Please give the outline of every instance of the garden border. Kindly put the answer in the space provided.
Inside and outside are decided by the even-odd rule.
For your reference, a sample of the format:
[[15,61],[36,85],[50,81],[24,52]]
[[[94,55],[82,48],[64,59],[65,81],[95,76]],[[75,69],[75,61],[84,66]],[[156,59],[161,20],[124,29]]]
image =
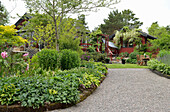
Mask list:
[[[94,92],[97,88],[97,86],[93,86],[93,88],[85,89],[80,90],[83,92],[80,94],[80,99],[76,104],[72,104],[56,103],[46,104],[37,109],[33,109],[32,107],[23,107],[20,105],[15,104],[17,105],[9,105],[11,106],[4,105],[0,105],[0,112],[41,112],[53,110],[58,109],[62,109],[70,107],[77,104],[78,103],[82,102],[84,100]],[[106,77],[107,75],[107,73],[103,74],[106,76],[104,77],[102,77],[100,81],[100,85]],[[106,68],[107,70],[107,67]]]
[[150,69],[149,70],[158,75],[162,77],[164,77],[168,79],[170,79],[170,76],[166,75],[167,74],[163,74],[159,71]]

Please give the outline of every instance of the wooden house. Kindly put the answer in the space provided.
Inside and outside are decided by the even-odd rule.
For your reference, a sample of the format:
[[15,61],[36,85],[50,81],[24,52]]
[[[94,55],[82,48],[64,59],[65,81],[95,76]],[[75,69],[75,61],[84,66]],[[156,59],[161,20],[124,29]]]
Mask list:
[[[130,43],[126,41],[125,43],[123,40],[124,39],[119,40],[121,41],[120,44],[121,42],[121,47],[118,51],[117,53],[119,54],[123,52],[128,52],[129,54],[133,52],[136,45],[134,44],[133,43],[133,42]],[[139,30],[140,36],[139,34],[139,38],[142,38],[141,43],[142,41],[142,45],[146,45],[147,43],[148,41],[149,43],[149,39],[153,39],[151,40],[157,39],[157,38],[150,35],[144,32],[140,31]],[[109,36],[109,39],[112,40],[113,40],[113,39],[115,36],[115,34],[113,34]],[[148,48],[146,51],[149,52],[150,52]],[[152,44],[148,45],[151,46],[151,45]]]

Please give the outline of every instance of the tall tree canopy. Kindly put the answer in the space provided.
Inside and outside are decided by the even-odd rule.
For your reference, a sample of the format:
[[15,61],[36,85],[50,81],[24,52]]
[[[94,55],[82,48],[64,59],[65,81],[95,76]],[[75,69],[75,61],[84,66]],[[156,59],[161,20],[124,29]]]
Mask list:
[[[44,13],[42,14],[38,13],[34,13],[36,14],[31,14],[31,18],[26,22],[24,23],[25,25],[26,26],[22,27],[26,32],[24,34],[28,37],[26,38],[32,40],[32,37],[31,32],[34,32],[33,39],[38,42],[36,43],[44,44],[44,47],[56,48],[55,39],[55,27],[52,21],[52,18],[48,17],[50,16]],[[79,20],[65,17],[60,24],[61,24],[60,29],[59,37],[60,35],[59,42],[59,46],[61,50],[64,49],[65,49],[69,48],[69,47],[66,48],[66,44],[70,44],[67,46],[73,45],[72,46],[71,48],[73,48],[73,46],[78,44],[78,46],[79,46],[78,42],[73,42],[73,41],[77,41],[77,39],[78,37],[80,41],[81,38],[86,38],[86,33],[84,32],[88,32],[84,24],[84,21],[79,18]],[[29,14],[26,14],[23,18],[26,16],[28,19]],[[59,21],[58,19],[57,24],[59,24],[60,20]],[[72,50],[76,50],[78,49],[74,49]],[[76,40],[75,38],[76,36]],[[70,40],[72,39],[72,41]]]
[[151,26],[151,27],[148,28],[148,30],[149,34],[158,38],[159,39],[151,40],[150,40],[153,45],[154,46],[150,49],[154,49],[152,48],[156,49],[159,48],[161,50],[165,49],[166,50],[170,50],[170,31],[168,26],[166,27],[160,27],[158,23],[159,22],[153,22]]
[[[112,0],[106,1],[108,0],[97,0],[93,1],[89,0],[24,0],[26,3],[28,9],[29,7],[31,13],[32,12],[43,12],[49,15],[52,19],[53,23],[55,27],[55,34],[56,40],[55,38],[56,44],[56,48],[59,52],[59,48],[58,41],[60,37],[60,30],[61,24],[63,20],[64,17],[67,16],[68,13],[79,13],[85,11],[90,11],[97,8],[98,7],[108,7],[116,3],[118,3],[119,0]],[[60,21],[59,23],[56,21]]]
[[113,10],[113,12],[110,12],[108,19],[104,19],[104,24],[99,25],[101,26],[102,33],[103,32],[105,34],[106,34],[110,35],[114,33],[114,31],[119,30],[125,26],[136,28],[139,28],[143,23],[144,22],[140,22],[139,19],[140,18],[136,18],[134,12],[128,9],[126,10],[122,10],[124,11],[120,12],[117,10]]
[[6,9],[2,4],[0,0],[0,25],[4,25],[9,22],[9,21],[8,13]]
[[86,29],[87,27],[88,29],[87,23],[85,21],[85,16],[86,15],[82,14],[79,16],[78,17],[79,22],[80,20],[80,24],[84,25]]

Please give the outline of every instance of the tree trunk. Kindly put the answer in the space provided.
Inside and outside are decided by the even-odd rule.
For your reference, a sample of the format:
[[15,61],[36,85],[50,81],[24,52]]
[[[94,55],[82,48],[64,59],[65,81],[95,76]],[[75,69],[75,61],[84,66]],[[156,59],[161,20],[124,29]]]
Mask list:
[[55,17],[52,19],[54,20],[55,28],[55,32],[56,42],[55,40],[56,44],[56,50],[59,51],[59,43],[58,45],[59,36],[57,30],[57,25]]

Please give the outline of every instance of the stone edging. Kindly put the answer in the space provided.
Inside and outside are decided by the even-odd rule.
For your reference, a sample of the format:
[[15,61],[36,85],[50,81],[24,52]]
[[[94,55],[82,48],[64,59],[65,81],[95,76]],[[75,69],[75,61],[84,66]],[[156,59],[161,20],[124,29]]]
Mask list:
[[163,74],[159,71],[150,69],[149,70],[158,75],[162,77],[164,77],[168,79],[170,79],[170,76],[166,75],[167,74]]
[[[0,112],[42,112],[52,110],[58,109],[62,109],[73,106],[74,105],[76,104],[70,104],[56,103],[52,103],[50,104],[49,104],[42,106],[41,107],[37,109],[33,109],[32,107],[23,107],[20,105],[9,105],[11,106],[4,105],[0,105]],[[78,103],[84,100],[95,91],[97,87],[95,86],[92,88],[88,89],[84,89],[80,95],[80,100],[81,101],[77,102]],[[101,78],[100,83],[104,82],[102,81],[107,77],[102,77],[102,80]],[[104,74],[105,76],[108,74]]]

